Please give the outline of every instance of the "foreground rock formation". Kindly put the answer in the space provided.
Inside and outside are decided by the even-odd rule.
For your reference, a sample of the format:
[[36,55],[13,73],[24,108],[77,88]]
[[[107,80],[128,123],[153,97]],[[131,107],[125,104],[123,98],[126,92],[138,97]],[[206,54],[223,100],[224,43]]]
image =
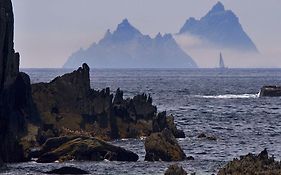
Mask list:
[[16,162],[24,160],[23,148],[20,144],[20,139],[27,134],[27,121],[34,123],[38,122],[38,116],[32,100],[30,83],[29,76],[24,73],[19,73],[19,53],[15,53],[13,40],[14,30],[14,20],[11,0],[0,0],[0,11],[1,9],[0,18],[0,138],[1,142],[0,147],[0,158],[5,162]]
[[281,86],[265,86],[261,88],[260,93],[260,97],[280,97],[281,95]]
[[177,165],[178,164],[173,164],[172,166],[171,164],[165,172],[164,175],[187,175],[187,173],[182,167]]
[[110,89],[109,88],[99,91],[90,88],[89,68],[86,63],[79,69],[71,73],[56,78],[49,83],[38,83],[32,85],[32,95],[40,114],[43,125],[39,139],[42,144],[47,138],[65,135],[82,135],[93,136],[108,140],[120,138],[137,138],[150,135],[150,133],[162,131],[165,128],[169,128],[176,137],[184,137],[184,133],[176,128],[173,116],[166,116],[166,112],[157,114],[157,108],[152,105],[152,98],[144,94],[135,96],[131,99],[124,99],[122,91],[118,89],[114,95],[110,93]]
[[138,155],[130,151],[128,151],[120,147],[115,146],[107,143],[101,140],[91,137],[79,137],[71,136],[69,137],[62,137],[52,138],[46,141],[42,148],[36,152],[38,153],[33,153],[34,157],[39,157],[37,161],[39,163],[50,163],[58,160],[60,162],[72,160],[76,160],[81,161],[81,160],[90,161],[101,161],[105,159],[112,161],[138,161]]
[[173,134],[172,133],[169,129],[165,129],[161,132],[157,133],[153,133],[148,137],[146,138],[145,143],[145,151],[146,149],[145,161],[161,161],[159,160],[166,161],[181,161],[185,159],[186,157],[185,153],[184,153]]
[[218,175],[240,175],[242,174],[249,175],[253,174],[258,175],[280,175],[281,173],[281,163],[277,161],[274,160],[274,157],[270,157],[269,158],[268,153],[266,149],[259,154],[260,155],[249,154],[245,156],[241,156],[240,159],[235,159],[229,163],[219,170]]

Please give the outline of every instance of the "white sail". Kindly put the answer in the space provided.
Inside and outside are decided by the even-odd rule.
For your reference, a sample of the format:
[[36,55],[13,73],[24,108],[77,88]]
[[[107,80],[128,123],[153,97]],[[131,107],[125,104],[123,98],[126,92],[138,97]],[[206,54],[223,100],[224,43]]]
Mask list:
[[225,68],[224,62],[221,52],[220,54],[219,67],[220,68]]

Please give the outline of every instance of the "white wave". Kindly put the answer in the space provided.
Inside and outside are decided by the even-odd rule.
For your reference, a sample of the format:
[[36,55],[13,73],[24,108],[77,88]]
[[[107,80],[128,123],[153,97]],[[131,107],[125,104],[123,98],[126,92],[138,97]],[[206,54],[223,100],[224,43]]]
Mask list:
[[226,94],[224,95],[195,95],[195,97],[201,98],[220,99],[240,99],[238,98],[242,99],[243,97],[243,99],[252,98],[258,98],[259,96],[259,94],[237,94],[239,95],[235,94]]

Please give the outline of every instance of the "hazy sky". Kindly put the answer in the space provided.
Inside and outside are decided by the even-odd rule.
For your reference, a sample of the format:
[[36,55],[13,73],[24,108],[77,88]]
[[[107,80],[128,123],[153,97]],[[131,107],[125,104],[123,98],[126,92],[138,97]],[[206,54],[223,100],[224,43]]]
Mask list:
[[[21,67],[61,67],[71,53],[77,50],[81,47],[87,48],[91,43],[96,42],[102,38],[107,29],[115,30],[117,24],[126,18],[143,33],[153,36],[159,32],[164,33],[177,33],[186,20],[190,17],[201,18],[218,0],[13,0],[15,17],[15,49],[21,53]],[[263,56],[263,62],[248,67],[277,67],[281,67],[281,0],[221,0],[227,9],[233,10],[240,19],[241,24],[246,32],[252,39],[255,43]],[[212,60],[197,60],[194,58],[202,67],[208,67],[208,63]],[[240,62],[234,65],[239,67]]]

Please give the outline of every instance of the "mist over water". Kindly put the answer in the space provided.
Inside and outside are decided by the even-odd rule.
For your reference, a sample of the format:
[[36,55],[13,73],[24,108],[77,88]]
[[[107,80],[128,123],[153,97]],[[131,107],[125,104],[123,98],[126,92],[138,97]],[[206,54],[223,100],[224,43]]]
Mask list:
[[191,55],[191,56],[197,63],[200,68],[214,68],[218,67],[219,59],[219,53],[223,54],[224,61],[227,67],[232,68],[277,68],[278,66],[276,63],[275,59],[279,57],[277,52],[265,50],[261,47],[258,53],[249,52],[226,48],[216,46],[213,44],[205,40],[203,40],[193,35],[189,35],[173,35],[179,45],[183,50]]
[[[184,139],[179,139],[179,142],[187,156],[193,156],[196,160],[179,162],[188,172],[197,172],[197,174],[209,174],[217,172],[218,168],[234,158],[251,152],[256,154],[265,148],[267,148],[270,154],[275,156],[278,161],[281,157],[281,107],[280,98],[258,98],[257,95],[260,89],[264,85],[275,84],[281,84],[281,69],[228,69],[224,71],[216,69],[94,69],[90,72],[91,76],[91,86],[95,89],[101,89],[110,86],[112,93],[119,87],[123,90],[126,97],[131,97],[139,93],[144,93],[151,94],[154,104],[157,105],[159,111],[167,110],[167,112],[174,115],[177,124],[179,128],[183,129],[187,137]],[[94,174],[162,174],[170,163],[162,162],[144,162],[144,140],[131,139],[115,140],[112,143],[126,148],[137,153],[140,157],[139,162],[77,162],[42,164],[31,162],[7,165],[12,168],[6,172],[9,174],[26,174],[30,173],[35,174],[66,165],[76,166],[89,171]],[[47,82],[57,76],[70,71],[63,69],[24,69],[30,76],[33,83],[42,81]],[[201,132],[216,137],[218,141],[212,141],[196,138]]]

